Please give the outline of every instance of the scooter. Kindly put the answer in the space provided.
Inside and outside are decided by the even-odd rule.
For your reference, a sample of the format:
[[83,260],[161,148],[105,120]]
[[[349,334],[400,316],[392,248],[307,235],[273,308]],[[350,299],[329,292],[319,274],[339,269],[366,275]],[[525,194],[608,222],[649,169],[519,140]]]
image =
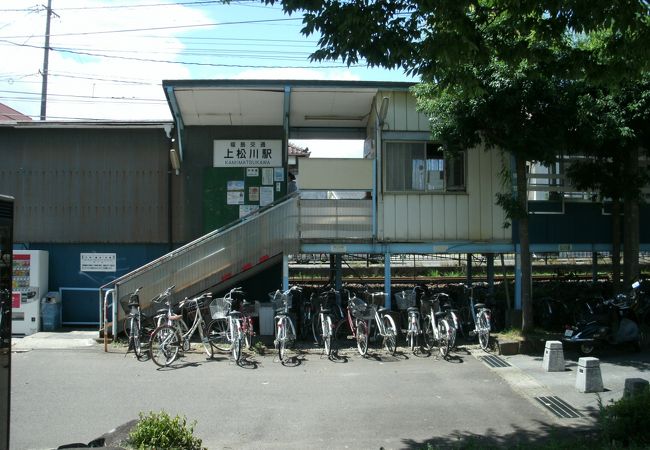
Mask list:
[[642,338],[640,331],[639,322],[635,311],[641,298],[638,292],[640,285],[638,281],[633,284],[633,290],[631,295],[619,294],[613,299],[605,301],[596,307],[592,316],[574,326],[566,328],[564,336],[564,342],[572,346],[577,346],[579,354],[586,356],[594,355],[597,350],[607,345],[616,345],[629,343],[634,345],[636,350],[640,350]]

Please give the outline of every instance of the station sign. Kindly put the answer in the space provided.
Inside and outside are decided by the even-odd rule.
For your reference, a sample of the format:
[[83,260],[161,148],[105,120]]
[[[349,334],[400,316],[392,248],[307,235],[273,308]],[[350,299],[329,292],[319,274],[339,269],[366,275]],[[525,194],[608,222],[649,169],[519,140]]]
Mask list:
[[231,139],[229,140],[215,140],[213,148],[214,159],[213,160],[213,167],[282,167],[282,140],[257,140]]

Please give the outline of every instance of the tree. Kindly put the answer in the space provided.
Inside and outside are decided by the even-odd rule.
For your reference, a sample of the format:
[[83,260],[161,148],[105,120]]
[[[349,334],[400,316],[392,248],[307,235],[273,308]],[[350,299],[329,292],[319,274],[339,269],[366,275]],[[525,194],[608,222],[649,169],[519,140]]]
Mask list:
[[[527,203],[527,161],[535,161],[550,165],[558,154],[564,152],[567,141],[566,134],[574,108],[561,81],[545,75],[545,70],[538,64],[523,63],[516,69],[494,60],[492,64],[477,72],[480,91],[470,100],[454,92],[451,88],[442,89],[434,83],[423,83],[416,88],[418,107],[430,117],[433,136],[443,142],[446,150],[453,153],[477,146],[505,151],[515,159],[516,190],[513,194],[510,189],[498,196],[497,201],[505,210],[508,219],[516,222],[520,247],[522,278],[521,290],[522,306],[522,329],[527,330],[532,328],[533,313],[530,280],[531,279]],[[507,176],[506,180],[509,185],[511,176]]]
[[638,149],[649,150],[650,146],[650,77],[646,75],[637,83],[622,86],[616,90],[608,90],[602,87],[580,86],[576,101],[577,108],[575,125],[571,131],[571,146],[573,150],[588,158],[576,160],[567,170],[567,174],[579,190],[595,190],[601,199],[609,199],[612,204],[612,275],[614,292],[620,292],[621,215],[623,199],[627,205],[625,217],[625,239],[626,243],[624,279],[626,288],[638,275],[638,219],[633,212],[641,197],[641,189],[648,181],[647,169],[638,168]]
[[[499,87],[490,86],[490,73],[505,75],[502,79],[518,81],[518,74],[535,77],[537,69],[541,71],[540,83],[578,78],[614,85],[623,80],[637,80],[641,72],[649,70],[650,60],[645,56],[650,39],[650,19],[648,0],[554,0],[543,2],[536,0],[441,0],[426,2],[411,0],[352,0],[344,2],[337,0],[279,0],[287,14],[303,13],[304,35],[319,33],[319,49],[310,56],[316,61],[341,59],[348,64],[355,64],[363,60],[369,65],[402,70],[436,86],[428,94],[445,97],[451,106],[467,100],[466,113],[499,91]],[[525,161],[538,159],[537,146],[530,147],[523,139],[517,146],[515,134],[506,128],[526,127],[532,121],[545,121],[543,111],[534,117],[524,111],[510,116],[521,121],[508,124],[490,110],[484,110],[488,117],[497,120],[504,134],[485,132],[486,142],[498,144],[499,137],[513,138],[512,142],[506,141],[516,160],[518,194],[515,202],[510,201],[510,206],[518,205],[521,211],[525,200]],[[527,220],[524,214],[519,220],[523,280],[529,280],[530,261],[527,249]],[[532,303],[522,290],[523,318],[524,331],[532,327]],[[535,98],[522,90],[519,100]],[[538,105],[526,104],[531,111],[539,110]],[[529,92],[543,93],[531,85]],[[532,126],[528,138],[535,140]],[[471,115],[465,114],[465,121],[472,122]],[[593,45],[575,45],[583,41]],[[269,5],[277,0],[263,0]]]

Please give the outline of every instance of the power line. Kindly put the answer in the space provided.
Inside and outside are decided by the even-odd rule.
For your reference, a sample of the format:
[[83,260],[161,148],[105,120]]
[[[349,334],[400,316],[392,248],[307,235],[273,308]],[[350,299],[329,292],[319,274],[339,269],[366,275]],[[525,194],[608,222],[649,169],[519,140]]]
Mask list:
[[[178,29],[213,27],[227,25],[241,25],[267,23],[267,24],[283,22],[291,22],[300,21],[303,19],[297,18],[284,18],[282,19],[265,19],[245,21],[240,21],[185,25],[181,25],[160,27],[138,28],[132,29],[110,30],[70,33],[52,34],[51,37],[74,36],[82,36],[108,34],[119,33],[125,33],[145,31],[167,30]],[[0,36],[0,39],[12,39],[40,37],[42,36],[26,35],[18,36]]]
[[[99,57],[113,59],[146,62],[169,64],[177,64],[191,66],[214,67],[245,68],[285,69],[314,69],[315,65],[307,66],[289,66],[267,65],[226,64],[186,61],[180,61],[134,57],[122,56],[63,49],[55,47],[50,47],[50,51],[54,51],[85,56]],[[22,47],[42,49],[42,46],[27,44],[20,44],[3,39],[0,39],[0,41]],[[344,63],[339,65],[327,66],[317,66],[320,68],[340,68],[345,67],[349,68],[362,66],[358,64],[348,65]]]
[[[86,10],[122,9],[145,8],[153,7],[184,6],[204,6],[218,4],[222,5],[225,3],[221,0],[202,0],[204,1],[182,2],[155,3],[143,4],[132,4],[128,3],[121,5],[86,6],[82,7],[57,7],[57,10],[63,11]],[[41,11],[39,4],[30,8],[16,9],[0,9],[0,12],[8,12]],[[239,0],[231,3],[257,2],[255,0]]]

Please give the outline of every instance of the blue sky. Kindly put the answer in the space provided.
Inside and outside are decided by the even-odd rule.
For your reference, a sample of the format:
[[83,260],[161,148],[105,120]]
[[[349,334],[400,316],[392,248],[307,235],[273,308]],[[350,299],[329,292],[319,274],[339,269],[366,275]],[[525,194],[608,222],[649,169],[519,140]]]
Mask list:
[[[234,78],[265,79],[320,79],[339,80],[414,81],[401,72],[367,68],[363,65],[349,68],[340,62],[309,63],[309,54],[316,49],[317,36],[306,37],[301,34],[301,15],[287,16],[278,8],[251,1],[234,1],[230,4],[195,0],[172,2],[163,0],[52,0],[52,16],[49,64],[47,117],[52,120],[82,119],[87,120],[117,119],[126,120],[169,120],[170,116],[161,85],[162,79],[211,79]],[[27,0],[1,0],[0,10],[0,101],[37,120],[39,114],[46,12],[42,4]]]

